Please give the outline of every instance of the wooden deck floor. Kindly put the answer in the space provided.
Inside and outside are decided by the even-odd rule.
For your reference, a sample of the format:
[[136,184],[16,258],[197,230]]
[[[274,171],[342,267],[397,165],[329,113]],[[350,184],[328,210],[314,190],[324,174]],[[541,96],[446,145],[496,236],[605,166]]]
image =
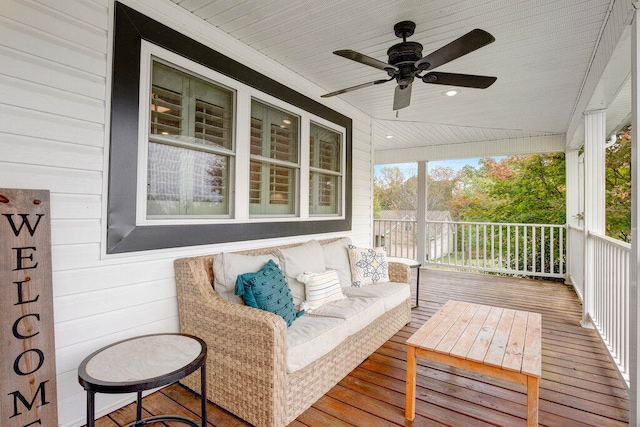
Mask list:
[[[416,418],[412,425],[404,419],[406,339],[446,301],[452,299],[542,313],[542,377],[540,383],[540,426],[628,426],[628,393],[596,332],[580,327],[581,305],[575,293],[567,286],[560,283],[423,269],[421,273],[420,306],[413,310],[412,321],[295,421],[290,426],[384,426],[403,425],[426,426],[522,426],[526,425],[526,394],[524,387],[432,363],[418,362]],[[176,413],[191,416],[199,413],[199,397],[177,384],[145,397],[142,403],[147,414]],[[132,404],[100,419],[96,425],[103,427],[122,426],[134,420],[135,410]],[[208,407],[209,423],[214,426],[244,426],[248,424],[210,403]]]

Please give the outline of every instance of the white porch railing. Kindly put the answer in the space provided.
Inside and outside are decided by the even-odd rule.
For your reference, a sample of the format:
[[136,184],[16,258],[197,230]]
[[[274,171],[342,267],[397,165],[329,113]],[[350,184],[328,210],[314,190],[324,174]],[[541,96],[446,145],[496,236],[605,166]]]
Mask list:
[[[563,225],[426,221],[427,241],[427,259],[423,264],[487,272],[493,272],[526,276],[563,278],[571,283],[581,299],[590,301],[586,310],[623,377],[629,384],[629,332],[629,281],[630,244],[591,232],[586,237],[583,229]],[[374,245],[386,247],[387,255],[417,259],[417,221],[403,220],[374,220]]]
[[[565,278],[566,236],[565,225],[495,223],[438,221],[426,221],[427,257],[426,264],[478,271],[528,276]],[[417,254],[417,221],[374,220],[374,244],[385,247],[389,256],[416,258]]]
[[612,357],[625,380],[629,382],[629,265],[631,244],[592,232],[588,234],[588,239],[593,246],[593,305],[589,314],[603,341],[607,346]]
[[374,246],[385,246],[387,256],[417,259],[417,245],[416,241],[417,235],[417,221],[413,220],[374,220]]

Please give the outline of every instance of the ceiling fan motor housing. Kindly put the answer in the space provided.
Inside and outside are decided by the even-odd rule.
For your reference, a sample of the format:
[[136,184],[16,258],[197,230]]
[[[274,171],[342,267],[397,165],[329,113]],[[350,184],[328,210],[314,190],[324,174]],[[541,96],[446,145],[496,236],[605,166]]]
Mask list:
[[388,63],[395,66],[398,66],[404,63],[409,63],[413,64],[417,61],[422,58],[422,54],[423,46],[417,42],[404,42],[391,46],[387,51],[388,57]]

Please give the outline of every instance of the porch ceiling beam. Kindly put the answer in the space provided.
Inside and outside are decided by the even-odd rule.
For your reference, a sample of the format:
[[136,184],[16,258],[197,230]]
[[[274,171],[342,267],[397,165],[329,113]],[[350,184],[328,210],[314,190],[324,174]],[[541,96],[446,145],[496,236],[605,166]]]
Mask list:
[[477,158],[553,152],[564,152],[566,144],[564,134],[556,134],[543,136],[498,140],[480,141],[468,143],[432,145],[402,149],[376,150],[374,154],[374,164],[382,164],[403,163],[421,161],[446,160],[462,158]]

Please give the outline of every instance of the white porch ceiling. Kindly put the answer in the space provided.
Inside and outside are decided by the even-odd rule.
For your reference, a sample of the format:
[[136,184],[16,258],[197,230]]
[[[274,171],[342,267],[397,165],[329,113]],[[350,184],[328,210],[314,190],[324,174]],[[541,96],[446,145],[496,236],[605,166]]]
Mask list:
[[485,29],[497,39],[494,43],[442,66],[437,71],[497,76],[497,83],[485,90],[463,88],[459,96],[447,97],[440,94],[448,87],[414,82],[411,106],[396,113],[391,109],[395,84],[391,82],[340,95],[340,98],[374,119],[374,147],[376,152],[405,150],[414,153],[421,148],[470,144],[480,149],[498,141],[503,148],[508,141],[520,141],[519,150],[531,150],[540,141],[553,140],[553,149],[563,149],[566,140],[571,141],[580,120],[622,32],[632,6],[630,0],[368,0],[348,1],[328,0],[171,0],[181,7],[329,92],[362,83],[385,78],[385,72],[333,55],[334,50],[351,49],[386,62],[388,47],[400,41],[393,33],[393,24],[406,19],[417,23],[416,33],[408,40],[422,43],[424,56],[475,28]]

